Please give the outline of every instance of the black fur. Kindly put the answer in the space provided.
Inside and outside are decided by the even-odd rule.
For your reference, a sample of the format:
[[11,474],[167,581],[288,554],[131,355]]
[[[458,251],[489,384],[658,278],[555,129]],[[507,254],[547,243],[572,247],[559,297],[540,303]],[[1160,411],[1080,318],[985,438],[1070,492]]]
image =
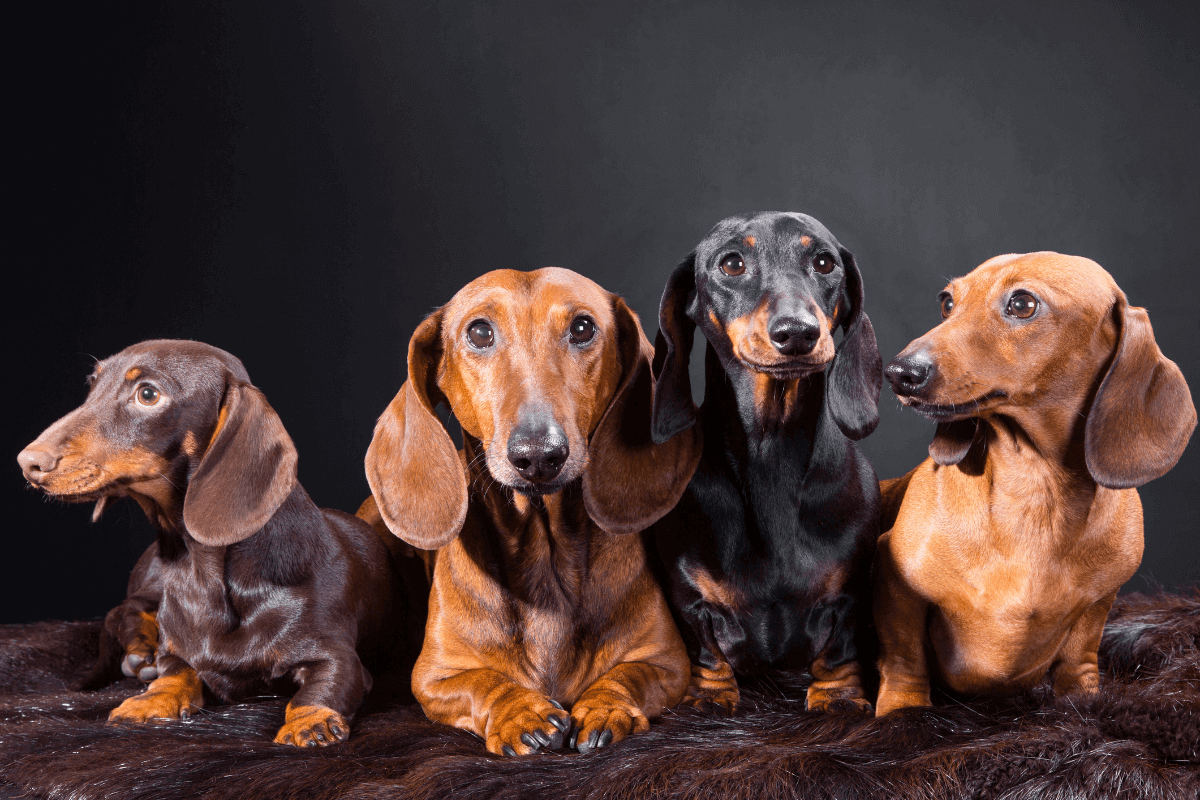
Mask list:
[[743,713],[729,719],[680,710],[668,714],[648,732],[587,756],[553,753],[518,760],[489,756],[469,733],[429,722],[414,705],[360,714],[354,736],[336,748],[298,749],[273,746],[269,737],[282,721],[285,698],[206,708],[196,718],[154,726],[105,726],[108,711],[140,688],[132,679],[92,694],[66,691],[94,657],[98,623],[63,622],[0,626],[0,797],[8,789],[34,797],[137,800],[279,798],[427,798],[431,800],[623,798],[825,799],[978,798],[1192,800],[1200,787],[1200,594],[1118,597],[1100,651],[1103,678],[1099,695],[1083,703],[1055,700],[1046,683],[1030,694],[977,704],[935,695],[935,708],[905,711],[877,720],[856,715],[804,712],[804,675],[774,672],[743,687]]
[[[700,464],[680,504],[651,530],[670,585],[670,598],[694,662],[711,668],[722,655],[739,674],[779,667],[806,668],[824,648],[828,667],[872,657],[869,574],[878,528],[880,495],[874,470],[852,441],[868,434],[878,422],[877,401],[883,374],[872,325],[863,310],[862,282],[854,259],[816,219],[800,214],[764,213],[723,219],[672,274],[662,298],[655,362],[657,377],[654,416],[656,434],[663,439],[699,420],[703,427],[704,449]],[[845,332],[831,364],[816,372],[802,366],[777,372],[773,388],[798,374],[798,400],[786,410],[761,408],[754,393],[765,376],[741,358],[728,334],[730,323],[762,310],[777,317],[783,308],[810,309],[814,306]],[[698,412],[692,403],[687,372],[693,329],[698,325],[707,339],[704,401]],[[736,607],[704,598],[692,574],[698,567],[742,601]],[[733,277],[721,271],[719,262],[733,252],[745,258],[745,273]],[[820,275],[813,264],[822,255],[834,259],[833,271]]]

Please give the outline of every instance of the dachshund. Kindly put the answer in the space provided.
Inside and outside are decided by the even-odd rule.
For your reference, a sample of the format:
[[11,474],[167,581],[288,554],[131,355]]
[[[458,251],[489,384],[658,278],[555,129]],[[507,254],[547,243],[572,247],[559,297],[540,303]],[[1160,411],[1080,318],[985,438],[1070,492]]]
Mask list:
[[[622,299],[570,270],[548,268],[527,272],[496,269],[471,282],[418,326],[408,346],[408,378],[379,420],[364,463],[378,514],[392,532],[418,549],[436,550],[424,643],[412,675],[412,690],[429,719],[474,732],[493,754],[522,755],[569,746],[584,754],[649,728],[649,721],[682,698],[688,679],[687,655],[660,588],[649,570],[639,533],[673,507],[699,460],[699,435],[687,434],[658,445],[649,438],[652,396],[651,349],[636,316]],[[434,411],[442,402],[461,426],[463,446],[459,452]]]
[[[135,567],[129,599],[108,616],[108,647],[126,647],[125,666],[136,675],[150,662],[156,675],[143,693],[126,700],[109,714],[111,722],[140,722],[187,717],[205,705],[204,688],[223,702],[276,692],[293,694],[275,742],[308,747],[334,744],[348,738],[352,718],[374,681],[364,662],[387,666],[403,640],[404,598],[391,562],[394,537],[382,538],[368,523],[342,512],[318,509],[297,480],[297,452],[281,421],[237,358],[208,344],[179,340],[155,340],[138,343],[95,365],[86,403],[48,428],[17,457],[28,483],[56,498],[77,502],[132,496],[157,528],[157,539]],[[152,660],[145,647],[158,643]]]
[[1197,422],[1196,413],[1182,372],[1158,349],[1146,310],[1132,306],[1105,269],[1085,258],[1043,252],[995,257],[947,286],[940,296],[942,323],[907,346],[884,370],[900,402],[938,423],[927,459],[903,477],[883,482],[884,508],[876,568],[875,614],[881,646],[878,716],[906,707],[930,705],[930,676],[967,696],[1027,690],[1049,673],[1056,696],[1087,696],[1099,690],[1097,654],[1107,614],[1120,586],[1136,572],[1143,551],[1143,517],[1137,487],[1167,472],[1179,459]]
[[[662,298],[655,361],[654,439],[661,442],[693,427],[703,428],[703,458],[678,506],[653,528],[652,536],[693,664],[687,704],[730,713],[740,699],[736,673],[751,674],[774,668],[806,668],[813,677],[806,696],[808,709],[824,710],[833,705],[868,710],[859,662],[872,652],[869,574],[878,529],[879,489],[873,468],[854,443],[876,428],[882,365],[872,325],[864,312],[862,279],[854,258],[816,218],[796,213],[767,212],[727,218],[719,222],[670,276]],[[692,401],[689,358],[697,325],[706,337],[704,400],[699,410]]]

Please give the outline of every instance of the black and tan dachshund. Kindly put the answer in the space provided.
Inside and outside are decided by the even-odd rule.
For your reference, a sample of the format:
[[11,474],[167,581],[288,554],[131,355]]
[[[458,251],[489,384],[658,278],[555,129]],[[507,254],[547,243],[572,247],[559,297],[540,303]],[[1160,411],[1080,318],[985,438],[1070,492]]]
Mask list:
[[[233,701],[262,694],[293,694],[275,742],[306,746],[328,745],[348,738],[351,719],[374,682],[365,662],[378,669],[404,652],[404,599],[391,551],[401,545],[350,514],[318,508],[297,481],[297,452],[282,423],[236,357],[214,347],[192,341],[158,340],[136,344],[96,365],[85,404],[51,426],[17,457],[29,484],[61,500],[81,502],[128,496],[137,501],[158,529],[158,537],[134,570],[129,599],[108,616],[106,648],[125,649],[127,672],[158,674],[142,694],[129,698],[110,714],[111,721],[140,722],[189,716],[204,705],[204,687],[221,701]],[[149,649],[155,640],[158,648],[150,668]]]
[[[693,666],[687,702],[733,710],[740,696],[735,675],[773,668],[807,668],[814,678],[807,695],[808,708],[821,710],[840,700],[867,710],[859,666],[870,641],[869,571],[877,538],[880,494],[874,470],[854,443],[875,429],[882,372],[874,331],[863,309],[862,279],[853,257],[820,222],[804,214],[770,212],[721,220],[671,275],[662,299],[655,362],[654,436],[660,442],[698,423],[705,439],[701,461],[681,501],[652,531]],[[692,399],[688,363],[697,324],[707,339],[704,402],[697,411]],[[839,326],[845,332],[839,345],[834,338]]]

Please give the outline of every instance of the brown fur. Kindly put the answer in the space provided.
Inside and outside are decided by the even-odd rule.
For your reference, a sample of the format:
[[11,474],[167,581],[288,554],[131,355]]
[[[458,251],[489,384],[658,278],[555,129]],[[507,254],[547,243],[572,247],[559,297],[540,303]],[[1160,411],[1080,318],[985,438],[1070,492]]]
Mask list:
[[[648,571],[640,537],[624,535],[641,531],[676,503],[699,457],[699,434],[689,432],[659,446],[650,442],[650,347],[632,311],[620,299],[572,271],[550,268],[527,273],[498,269],[470,283],[418,327],[409,346],[409,378],[378,423],[365,465],[379,516],[392,531],[417,549],[436,550],[425,642],[413,674],[413,691],[430,719],[476,732],[492,753],[527,753],[559,746],[572,726],[581,751],[647,728],[649,720],[681,699],[688,677],[687,656],[659,588]],[[526,485],[507,456],[507,442],[530,409],[555,420],[565,434],[570,454],[553,486]],[[457,453],[432,409],[439,400],[445,400],[463,428],[464,448]],[[596,336],[586,347],[568,343],[566,332],[580,314],[595,320]],[[466,331],[481,319],[495,330],[495,345],[480,352],[467,345]]]
[[[1180,458],[1197,417],[1183,375],[1158,349],[1144,309],[1132,308],[1107,272],[1089,260],[1047,252],[994,258],[946,288],[955,306],[942,324],[908,346],[888,368],[921,358],[934,366],[928,382],[914,393],[896,388],[901,400],[941,422],[928,459],[903,478],[883,482],[883,522],[876,567],[876,617],[881,643],[881,685],[876,713],[930,704],[930,680],[935,674],[956,691],[970,694],[1008,692],[1033,687],[1049,671],[1057,694],[1090,695],[1098,689],[1097,652],[1105,619],[1119,587],[1136,571],[1143,550],[1142,509],[1135,487],[1166,472]],[[1003,309],[1014,291],[1026,290],[1039,300],[1038,312],[1026,321],[1007,317]]]

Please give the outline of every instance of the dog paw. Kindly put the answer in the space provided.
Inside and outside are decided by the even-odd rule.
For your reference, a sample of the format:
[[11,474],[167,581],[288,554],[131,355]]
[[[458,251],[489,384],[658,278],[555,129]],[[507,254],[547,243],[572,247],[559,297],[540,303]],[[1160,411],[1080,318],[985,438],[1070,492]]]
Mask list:
[[198,711],[199,707],[191,703],[188,697],[173,692],[163,691],[148,691],[127,699],[110,712],[108,719],[110,723],[124,722],[137,723],[144,723],[158,720],[185,719]]
[[878,718],[900,709],[911,707],[927,707],[932,705],[928,690],[923,691],[891,691],[881,690],[877,699],[875,709],[875,716]]
[[132,630],[127,624],[117,638],[122,640],[125,654],[121,661],[121,670],[127,677],[134,677],[148,684],[160,675],[155,662],[158,645],[158,628],[155,615],[147,613],[139,613],[132,623]]
[[486,742],[487,749],[492,753],[513,756],[560,749],[571,730],[571,718],[560,703],[542,697],[533,691],[523,690],[523,696],[516,702],[510,701],[505,709],[493,709],[494,724],[490,724]]
[[285,723],[280,729],[274,739],[274,743],[305,747],[322,747],[343,742],[349,737],[350,727],[344,717],[337,712],[325,707],[303,706],[296,707],[288,706]]
[[592,706],[583,698],[572,708],[572,720],[574,724],[574,730],[569,745],[583,755],[619,741],[631,733],[643,732],[649,729],[649,722],[639,709],[628,707],[610,707],[603,705]]
[[713,714],[721,716],[732,716],[741,696],[736,685],[731,689],[724,689],[716,691],[701,691],[690,685],[687,693],[679,705],[685,708],[692,708],[708,714]]
[[851,690],[825,691],[813,692],[810,688],[806,701],[806,710],[821,712],[844,712],[870,714],[873,709],[872,705],[863,695],[861,689],[857,687]]
[[130,648],[121,662],[122,673],[129,677],[134,677],[145,683],[150,683],[160,675],[154,661],[154,649],[145,649],[138,646],[138,649]]

